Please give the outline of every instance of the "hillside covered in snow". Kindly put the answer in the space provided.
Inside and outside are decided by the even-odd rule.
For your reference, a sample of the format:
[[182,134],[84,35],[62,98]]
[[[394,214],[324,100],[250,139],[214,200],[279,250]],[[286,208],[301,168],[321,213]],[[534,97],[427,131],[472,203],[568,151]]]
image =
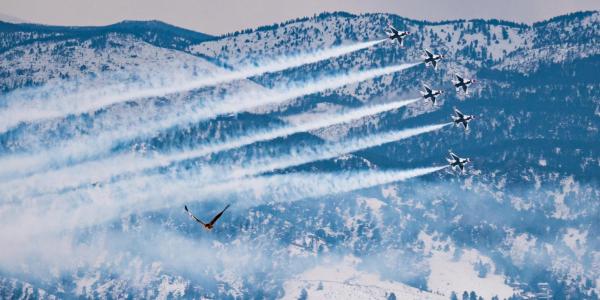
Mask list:
[[[0,299],[118,298],[289,299],[462,299],[543,299],[597,299],[600,289],[600,12],[580,12],[529,25],[496,20],[417,21],[390,14],[351,14],[337,11],[215,37],[157,22],[125,22],[103,27],[64,27],[0,22],[0,112],[8,119],[13,105],[24,106],[23,122],[1,123],[0,142],[0,230]],[[308,53],[384,39],[387,24],[411,32],[402,48],[388,41],[310,63],[289,64],[291,60],[303,61]],[[420,98],[423,83],[445,91],[435,106],[424,99],[343,122],[330,121],[351,111],[396,101]],[[443,165],[449,149],[473,160],[462,175],[447,168],[417,177],[393,172]],[[422,61],[423,48],[445,56],[437,71],[422,64],[377,76],[362,75],[372,70]],[[185,202],[196,214],[208,217],[230,202],[232,206],[211,232],[203,231],[182,211]],[[468,131],[448,124],[453,107],[476,116]],[[466,95],[451,86],[456,73],[477,80]],[[75,109],[59,114],[72,103],[83,106],[109,96],[118,99],[93,109]],[[227,82],[204,84],[202,80],[236,72],[245,74]],[[145,96],[122,100],[118,95],[134,90]],[[32,110],[49,98],[58,106]],[[255,71],[268,65],[292,66],[263,72]],[[405,133],[437,124],[440,128],[409,134]],[[47,225],[35,221],[47,217]]]

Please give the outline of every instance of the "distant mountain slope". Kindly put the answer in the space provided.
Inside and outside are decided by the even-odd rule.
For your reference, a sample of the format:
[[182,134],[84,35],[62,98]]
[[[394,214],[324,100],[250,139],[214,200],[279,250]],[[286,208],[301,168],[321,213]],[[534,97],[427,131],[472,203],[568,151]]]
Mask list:
[[[127,70],[128,66],[153,65],[140,62],[140,57],[146,54],[139,48],[142,42],[156,47],[158,53],[153,55],[153,60],[166,62],[170,60],[175,64],[192,64],[192,60],[201,61],[197,58],[185,59],[186,53],[176,53],[171,50],[181,50],[193,44],[212,39],[212,36],[177,27],[158,21],[125,21],[108,26],[90,27],[49,26],[36,24],[13,24],[0,21],[0,54],[3,67],[0,71],[0,89],[5,91],[24,86],[38,85],[53,78],[77,78],[84,74],[95,74],[99,72]],[[113,52],[114,59],[92,57],[105,55],[101,52]],[[87,54],[82,53],[83,49],[89,49]],[[58,67],[60,70],[51,70]]]
[[0,52],[25,43],[30,43],[36,41],[55,41],[75,38],[82,39],[86,39],[113,34],[131,35],[154,45],[161,47],[177,49],[184,49],[190,45],[213,39],[210,35],[178,27],[159,21],[125,21],[110,25],[104,26],[89,26],[85,27],[69,26],[53,26],[34,24],[14,24],[0,21]]
[[15,17],[14,16],[2,13],[0,13],[0,21],[4,22],[13,23],[27,23],[25,20]]

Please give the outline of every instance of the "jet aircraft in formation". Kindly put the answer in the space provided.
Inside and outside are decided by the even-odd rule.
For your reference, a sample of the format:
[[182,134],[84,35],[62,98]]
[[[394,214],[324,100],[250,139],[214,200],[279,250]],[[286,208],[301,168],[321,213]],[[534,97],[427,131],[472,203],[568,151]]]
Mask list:
[[472,79],[465,79],[458,74],[455,74],[456,80],[453,80],[453,83],[458,93],[461,89],[466,93],[464,94],[468,94],[468,87],[472,84],[476,82],[476,80]]
[[452,168],[453,170],[457,168],[459,168],[460,169],[463,174],[464,172],[464,168],[466,164],[471,162],[472,161],[468,158],[462,158],[457,155],[451,151],[448,152],[450,156],[447,160],[449,164]]
[[427,100],[431,100],[433,105],[435,105],[436,99],[436,97],[442,95],[444,91],[440,90],[434,90],[432,89],[428,86],[424,84],[423,86],[425,90],[426,91],[420,91],[421,94],[423,98]]
[[406,31],[399,31],[395,28],[393,26],[389,25],[386,31],[385,31],[388,36],[389,39],[393,41],[396,40],[401,47],[404,45],[404,38],[409,35],[410,35],[410,32]]
[[455,125],[457,126],[462,124],[466,132],[468,129],[468,123],[474,119],[474,115],[466,115],[459,111],[458,109],[454,108],[454,114],[456,114],[452,116],[452,119]]
[[424,58],[424,62],[426,65],[430,65],[433,66],[434,69],[437,69],[438,62],[442,59],[443,59],[443,55],[435,54],[434,54],[427,50],[424,50],[425,54],[423,57]]
[[[454,114],[451,119],[456,126],[462,125],[466,132],[469,128],[467,124],[475,118],[473,115],[465,115],[454,107]],[[462,173],[464,172],[465,165],[470,162],[470,158],[461,158],[453,152],[449,152],[450,158],[446,158],[452,169],[459,168]],[[443,59],[443,55],[439,54],[435,54],[425,48],[423,58],[423,63],[436,69],[439,63]],[[458,74],[455,74],[456,80],[451,81],[458,92],[462,89],[465,94],[468,94],[468,87],[477,81],[470,79],[466,79]],[[432,90],[428,85],[423,85],[425,91],[420,91],[420,93],[425,100],[431,100],[434,106],[436,102],[436,97],[441,96],[444,92],[441,90]],[[387,33],[390,40],[396,39],[403,46],[403,38],[410,34],[409,32],[401,32],[389,25]]]

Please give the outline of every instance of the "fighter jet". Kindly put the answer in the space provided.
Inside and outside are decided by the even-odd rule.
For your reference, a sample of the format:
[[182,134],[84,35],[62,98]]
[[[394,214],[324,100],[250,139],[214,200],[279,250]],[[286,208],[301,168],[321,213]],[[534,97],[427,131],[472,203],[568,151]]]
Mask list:
[[188,210],[187,205],[184,206],[185,210],[192,219],[204,226],[205,229],[210,230],[212,229],[215,223],[222,215],[228,208],[230,205],[228,204],[223,210],[213,217],[213,218],[209,223],[205,223],[196,217]]
[[403,45],[404,39],[404,38],[410,34],[410,32],[406,31],[401,32],[394,28],[393,26],[389,25],[386,31],[385,31],[388,36],[389,39],[393,41],[396,40],[402,48]]
[[464,173],[464,166],[472,161],[468,158],[461,158],[457,155],[455,154],[451,151],[449,151],[450,158],[446,158],[449,164],[452,168],[455,171],[456,167],[460,168],[461,172]]
[[464,94],[468,94],[468,86],[476,82],[477,81],[468,79],[466,80],[460,76],[461,75],[455,73],[456,79],[458,80],[453,80],[453,83],[457,91],[458,92],[462,87],[462,90],[466,93]]
[[424,63],[427,65],[432,65],[434,69],[437,69],[437,65],[439,60],[443,59],[443,56],[441,55],[435,55],[430,52],[431,51],[425,50],[425,55],[423,56],[424,60]]
[[429,87],[427,85],[423,85],[425,91],[420,91],[420,92],[424,99],[429,99],[431,100],[433,105],[435,105],[436,100],[436,96],[439,96],[443,94],[443,91],[441,90],[433,90]]
[[456,115],[451,116],[455,126],[462,124],[466,132],[469,128],[468,127],[468,123],[474,119],[474,115],[466,115],[459,111],[458,109],[454,108],[454,114]]

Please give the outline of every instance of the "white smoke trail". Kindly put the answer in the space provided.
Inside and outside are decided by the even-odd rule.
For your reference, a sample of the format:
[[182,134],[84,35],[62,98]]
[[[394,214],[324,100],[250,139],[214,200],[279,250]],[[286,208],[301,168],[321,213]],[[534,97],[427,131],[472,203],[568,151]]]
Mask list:
[[183,204],[216,198],[236,199],[239,206],[250,206],[270,202],[287,202],[348,192],[426,175],[443,169],[448,166],[439,166],[400,171],[369,171],[330,173],[303,173],[245,178],[212,185],[203,185],[194,178],[170,178],[163,176],[157,176],[160,180],[149,182],[145,180],[121,183],[109,188],[103,188],[85,193],[73,193],[73,199],[61,194],[60,201],[54,201],[50,206],[46,203],[34,203],[20,204],[2,207],[0,220],[3,229],[0,233],[0,243],[8,243],[13,239],[28,239],[101,224],[132,215],[164,209],[181,209]]
[[266,91],[252,91],[229,97],[221,101],[211,101],[203,105],[180,111],[176,111],[161,120],[154,121],[149,124],[136,125],[132,128],[122,128],[116,131],[105,132],[97,136],[83,138],[67,142],[59,147],[33,155],[17,155],[0,159],[0,164],[3,168],[0,172],[0,179],[20,177],[30,175],[31,173],[54,167],[60,167],[66,163],[79,162],[89,159],[94,159],[98,156],[108,152],[116,143],[133,139],[146,137],[154,134],[158,131],[180,125],[185,125],[216,117],[220,115],[245,111],[262,106],[282,103],[298,97],[341,87],[345,85],[363,81],[397,72],[416,66],[422,63],[412,63],[368,70],[349,74],[327,77],[296,86]]
[[353,139],[339,143],[321,145],[292,150],[290,154],[273,159],[259,160],[254,161],[250,164],[244,166],[233,170],[228,170],[228,175],[232,178],[240,178],[292,167],[301,165],[312,162],[330,159],[337,157],[344,154],[351,153],[366,149],[409,138],[415,136],[439,130],[453,123],[446,123],[444,124],[430,125],[421,127],[388,132],[371,136]]
[[288,202],[311,198],[323,197],[328,195],[344,193],[405,180],[430,174],[446,168],[448,166],[437,166],[401,171],[368,171],[331,173],[306,173],[268,176],[263,178],[261,177],[256,177],[250,180],[244,185],[246,189],[239,192],[240,196],[245,200],[237,205],[243,206],[252,206],[261,204],[272,201],[279,202]]
[[[259,174],[300,165],[312,162],[334,158],[338,156],[397,141],[441,129],[453,123],[445,123],[383,133],[361,138],[355,138],[340,143],[336,143],[296,148],[291,149],[289,154],[283,155],[276,158],[263,158],[253,159],[251,163],[240,166],[232,165],[215,164],[203,166],[200,170],[196,170],[191,173],[182,174],[179,176],[195,176],[198,183],[216,182],[220,180],[230,180]],[[56,173],[38,177],[39,180],[46,179],[45,183],[77,181],[77,176],[83,176],[87,173],[98,174],[107,174],[103,170],[107,165],[100,163],[86,169],[74,169],[71,174]],[[156,164],[150,158],[144,161],[133,158],[123,157],[116,162],[113,166],[125,165],[134,162],[129,168],[135,168],[140,165],[147,164]],[[44,180],[19,186],[12,186],[4,190],[15,192],[19,191],[23,193],[38,189],[44,184]],[[151,174],[151,176],[138,176],[137,181],[150,183],[158,177]],[[93,176],[87,179],[101,179]],[[20,199],[27,196],[26,196],[20,195]],[[69,187],[67,184],[62,187]]]
[[290,57],[283,57],[263,63],[259,66],[250,66],[234,71],[229,71],[207,77],[183,80],[175,84],[171,83],[147,88],[137,88],[125,85],[120,85],[109,89],[68,96],[67,98],[43,99],[30,99],[24,102],[20,101],[0,112],[0,134],[22,122],[33,122],[93,111],[118,103],[136,99],[162,96],[219,84],[251,77],[271,72],[276,72],[336,57],[373,46],[385,40],[379,40],[337,47]]
[[371,115],[375,115],[383,112],[397,109],[408,105],[420,100],[420,98],[394,102],[357,109],[344,114],[334,115],[325,119],[298,124],[260,133],[255,133],[227,142],[207,146],[192,150],[161,157],[157,164],[148,167],[166,166],[173,162],[196,158],[213,153],[234,149],[262,141],[266,141],[281,137],[285,137],[300,132],[306,132],[339,124],[345,123],[360,119]]
[[354,121],[365,117],[400,108],[415,102],[420,99],[412,99],[371,106],[352,110],[348,112],[331,116],[321,120],[282,127],[277,129],[256,133],[252,133],[234,140],[167,155],[157,155],[151,158],[143,158],[130,154],[124,154],[108,158],[76,165],[72,167],[36,174],[23,180],[15,180],[8,186],[4,184],[1,189],[12,194],[18,194],[27,191],[48,192],[52,190],[74,187],[87,183],[102,182],[124,173],[138,172],[146,169],[167,166],[174,162],[203,156],[208,154],[237,148],[254,143],[291,135],[300,132],[305,132],[338,124]]
[[[107,181],[115,176],[168,165],[176,160],[185,160],[211,153],[201,149],[185,152],[164,158],[153,159],[133,157],[129,155],[118,157],[113,161],[96,161],[76,166],[70,169],[60,170],[32,176],[26,181],[16,181],[9,185],[2,185],[3,198],[15,200],[41,193],[45,193],[80,187],[81,185]],[[354,152],[438,130],[453,123],[445,123],[389,132],[366,137],[352,139],[344,142],[292,149],[289,154],[275,158],[259,159],[240,167],[233,166],[211,165],[203,167],[201,172],[204,178],[209,178],[214,182],[220,180],[227,180],[249,176],[300,165],[316,161],[331,159],[347,153]],[[235,141],[223,145],[219,148],[208,147],[203,149],[219,151],[239,147],[239,142]],[[310,124],[306,124],[299,128],[305,129],[316,124],[328,124],[337,118],[327,120]],[[358,110],[354,110],[349,116],[359,116]],[[412,102],[416,100],[397,102],[396,107],[402,103]],[[373,111],[375,107],[369,107],[362,111]]]

